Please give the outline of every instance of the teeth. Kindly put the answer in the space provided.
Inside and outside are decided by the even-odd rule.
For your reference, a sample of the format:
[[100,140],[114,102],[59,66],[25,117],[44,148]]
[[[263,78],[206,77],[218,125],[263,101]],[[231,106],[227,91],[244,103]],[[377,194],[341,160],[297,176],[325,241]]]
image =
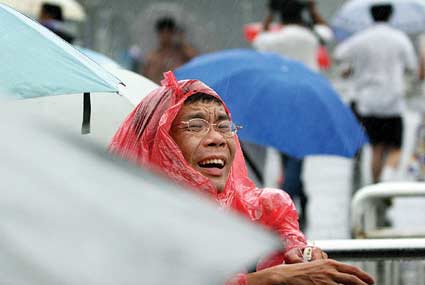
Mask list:
[[205,160],[200,162],[200,165],[214,164],[218,164],[219,165],[224,166],[224,161],[221,159],[208,159],[210,160]]

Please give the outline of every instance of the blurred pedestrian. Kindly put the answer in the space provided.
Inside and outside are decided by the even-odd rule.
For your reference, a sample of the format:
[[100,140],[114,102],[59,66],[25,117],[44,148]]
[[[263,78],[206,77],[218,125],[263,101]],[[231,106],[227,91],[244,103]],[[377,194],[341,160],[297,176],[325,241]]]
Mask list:
[[[418,42],[419,60],[419,80],[423,81],[424,79],[425,81],[425,33],[421,33],[418,37]],[[423,92],[423,95],[425,95],[425,92]]]
[[[285,57],[300,61],[313,70],[318,71],[319,67],[317,60],[317,53],[322,41],[329,41],[332,37],[332,32],[318,11],[314,0],[307,1],[289,0],[269,0],[269,13],[264,22],[264,32],[257,36],[253,43],[254,47],[259,50],[275,52]],[[307,204],[308,200],[302,179],[303,159],[299,159],[282,153],[281,158],[283,166],[283,183],[281,187],[289,194],[294,201],[299,201],[300,223],[303,229],[307,221]],[[268,32],[268,27],[275,13],[279,14],[283,28],[277,32]],[[305,11],[309,15],[308,19],[304,19]]]
[[416,72],[417,60],[413,45],[407,36],[402,32],[391,27],[388,23],[393,11],[393,6],[389,4],[377,4],[370,7],[370,12],[375,24],[371,27],[359,32],[337,46],[334,55],[337,60],[348,64],[347,68],[342,71],[345,77],[351,76],[355,93],[355,101],[358,115],[368,134],[372,148],[372,172],[373,182],[396,180],[401,151],[403,132],[402,112],[405,108],[404,97],[405,93],[404,72]]
[[147,55],[146,59],[141,71],[142,74],[159,85],[162,78],[162,74],[166,71],[175,69],[188,61],[192,58],[196,56],[198,52],[186,41],[183,29],[177,25],[176,21],[171,17],[165,17],[158,19],[155,25],[155,29],[158,37],[158,47]]
[[38,17],[38,21],[44,26],[53,32],[66,41],[70,43],[74,42],[74,36],[70,32],[65,29],[63,13],[61,6],[55,4],[47,3],[48,2],[41,4],[41,9]]
[[[289,58],[301,61],[310,68],[314,70],[319,70],[317,58],[317,52],[320,47],[321,43],[327,43],[333,39],[333,33],[319,12],[317,8],[315,0],[304,1],[298,0],[269,0],[269,11],[263,23],[264,32],[257,36],[253,42],[254,47],[259,50],[275,52]],[[279,14],[283,28],[279,31],[269,31],[268,27],[276,14]]]

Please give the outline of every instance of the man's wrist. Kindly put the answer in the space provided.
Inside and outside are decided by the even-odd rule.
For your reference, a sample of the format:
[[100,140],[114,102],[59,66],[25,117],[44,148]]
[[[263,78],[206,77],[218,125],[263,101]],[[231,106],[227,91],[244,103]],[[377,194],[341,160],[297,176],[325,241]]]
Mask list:
[[247,274],[247,285],[282,285],[286,284],[284,280],[282,280],[282,278],[281,274],[277,274],[272,270],[265,269],[256,272]]

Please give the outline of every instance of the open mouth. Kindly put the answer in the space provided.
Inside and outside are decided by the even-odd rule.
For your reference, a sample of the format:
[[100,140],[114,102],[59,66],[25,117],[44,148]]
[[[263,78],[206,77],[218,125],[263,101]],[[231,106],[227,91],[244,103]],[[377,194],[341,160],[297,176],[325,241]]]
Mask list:
[[223,169],[225,165],[225,161],[221,159],[206,159],[208,160],[204,160],[198,163],[198,166],[202,168],[214,168]]

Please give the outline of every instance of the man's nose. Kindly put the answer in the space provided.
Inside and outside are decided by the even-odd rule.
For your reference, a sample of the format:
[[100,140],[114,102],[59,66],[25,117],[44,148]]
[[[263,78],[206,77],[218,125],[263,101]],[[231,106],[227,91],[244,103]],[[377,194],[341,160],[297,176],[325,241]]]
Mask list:
[[209,146],[224,146],[226,143],[226,141],[222,134],[223,133],[218,132],[213,126],[211,126],[207,134],[206,134],[204,139],[204,143]]

